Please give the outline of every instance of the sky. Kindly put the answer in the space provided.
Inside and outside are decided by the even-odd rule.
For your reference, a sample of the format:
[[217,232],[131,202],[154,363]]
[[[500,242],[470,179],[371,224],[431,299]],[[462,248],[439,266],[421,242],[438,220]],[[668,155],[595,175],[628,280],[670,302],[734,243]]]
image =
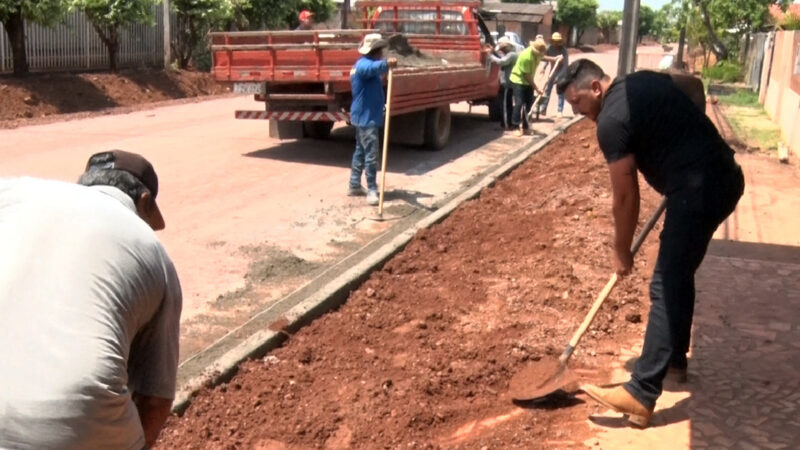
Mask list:
[[[598,0],[599,8],[598,6],[598,11],[608,10],[612,10],[621,11],[624,9],[624,0]],[[656,10],[660,9],[663,5],[669,2],[669,0],[641,0],[641,5],[646,5]]]

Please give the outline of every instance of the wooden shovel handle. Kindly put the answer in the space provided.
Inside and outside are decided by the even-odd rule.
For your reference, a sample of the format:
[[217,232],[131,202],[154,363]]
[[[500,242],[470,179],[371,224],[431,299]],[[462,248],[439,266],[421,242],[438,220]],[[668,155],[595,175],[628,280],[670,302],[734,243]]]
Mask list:
[[378,212],[379,216],[382,216],[383,210],[385,187],[386,171],[389,136],[389,129],[391,109],[392,92],[393,82],[393,69],[389,67],[387,79],[387,92],[385,112],[385,117],[381,168],[381,179],[379,195],[379,207]]
[[[615,272],[597,297],[584,320],[573,335],[566,348],[559,358],[560,364],[565,364],[571,356],[583,335],[593,321],[600,308],[614,287],[618,280],[618,276]],[[651,217],[644,225],[640,233],[632,246],[631,252],[634,254],[638,251],[647,235],[652,229],[666,207],[666,198],[664,198],[661,203]]]

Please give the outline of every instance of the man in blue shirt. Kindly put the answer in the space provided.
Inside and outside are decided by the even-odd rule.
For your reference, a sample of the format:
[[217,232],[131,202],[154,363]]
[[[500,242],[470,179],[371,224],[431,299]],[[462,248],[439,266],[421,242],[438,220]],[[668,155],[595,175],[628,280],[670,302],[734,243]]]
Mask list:
[[[372,33],[365,36],[364,41],[358,51],[363,55],[356,63],[350,73],[352,92],[352,102],[350,112],[351,123],[356,129],[356,146],[352,161],[348,195],[354,196],[366,195],[368,205],[377,205],[379,200],[376,180],[379,133],[384,121],[384,106],[385,98],[382,81],[382,75],[398,64],[396,58],[383,59],[383,52],[389,43],[377,33]],[[361,172],[365,173],[367,184],[366,191],[361,184]]]

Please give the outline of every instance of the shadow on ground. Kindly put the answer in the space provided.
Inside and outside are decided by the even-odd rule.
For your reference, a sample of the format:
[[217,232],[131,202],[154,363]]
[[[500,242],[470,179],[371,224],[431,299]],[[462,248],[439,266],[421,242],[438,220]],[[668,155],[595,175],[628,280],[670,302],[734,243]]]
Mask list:
[[[497,123],[490,121],[486,116],[474,114],[453,113],[450,140],[448,146],[439,151],[429,151],[416,147],[390,144],[388,151],[387,172],[411,175],[420,175],[436,169],[490,143],[503,135],[502,131]],[[264,149],[244,154],[245,156],[306,164],[311,164],[349,168],[354,148],[354,131],[352,127],[340,127],[333,130],[329,139],[315,141],[315,145],[309,145],[307,140],[286,141],[270,149]]]
[[70,113],[82,111],[91,111],[120,106],[107,93],[94,84],[90,80],[80,76],[68,74],[43,74],[20,78],[3,77],[3,84],[23,89],[28,95],[24,102],[30,106],[36,106],[40,103],[50,105],[55,109],[56,113]]

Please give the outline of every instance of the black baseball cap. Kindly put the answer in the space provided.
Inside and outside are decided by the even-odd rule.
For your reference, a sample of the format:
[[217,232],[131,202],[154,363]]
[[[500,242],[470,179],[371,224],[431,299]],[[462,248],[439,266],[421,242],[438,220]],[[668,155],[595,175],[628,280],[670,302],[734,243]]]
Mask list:
[[94,154],[89,159],[86,166],[86,171],[93,169],[106,169],[121,170],[129,173],[138,179],[150,192],[153,198],[155,209],[155,213],[162,224],[164,223],[163,217],[158,206],[155,202],[158,192],[158,177],[151,163],[141,155],[134,153],[121,150],[111,150]]

